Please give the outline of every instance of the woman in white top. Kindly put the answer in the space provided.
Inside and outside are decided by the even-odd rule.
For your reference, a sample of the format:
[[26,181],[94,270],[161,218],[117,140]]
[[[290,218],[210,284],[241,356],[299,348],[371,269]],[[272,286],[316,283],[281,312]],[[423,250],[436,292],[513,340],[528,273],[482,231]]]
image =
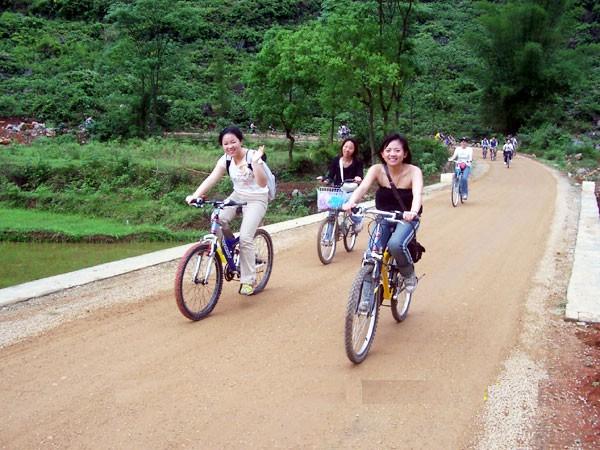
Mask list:
[[[247,203],[242,208],[242,221],[239,234],[240,242],[240,295],[253,295],[256,276],[255,263],[254,235],[267,210],[268,202],[268,181],[263,162],[264,146],[260,146],[257,150],[251,150],[242,146],[243,140],[243,134],[238,127],[231,126],[224,129],[219,135],[219,144],[223,147],[224,154],[217,162],[212,172],[200,185],[193,194],[186,197],[186,201],[190,203],[194,198],[203,198],[210,189],[228,172],[233,183],[234,191],[227,199]],[[226,227],[235,216],[237,208],[223,208],[219,216],[221,221]]]
[[[463,137],[461,140],[460,145],[456,147],[452,156],[447,161],[456,161],[455,170],[457,173],[463,170],[463,176],[461,179],[461,190],[463,194],[463,201],[468,199],[468,179],[473,158],[473,148],[467,145],[467,138]],[[464,170],[460,168],[461,163],[465,164]]]

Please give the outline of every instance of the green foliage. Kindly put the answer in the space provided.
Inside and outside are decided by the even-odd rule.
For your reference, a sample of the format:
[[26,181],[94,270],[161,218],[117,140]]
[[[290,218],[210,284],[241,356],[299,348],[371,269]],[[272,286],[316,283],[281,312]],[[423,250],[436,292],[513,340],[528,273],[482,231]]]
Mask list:
[[410,143],[411,151],[413,155],[413,164],[417,165],[422,171],[425,176],[430,176],[436,173],[438,173],[447,161],[448,155],[446,147],[441,143],[433,139],[426,138],[410,137]]
[[553,124],[545,124],[544,126],[530,130],[526,129],[520,135],[523,147],[529,152],[537,156],[550,161],[556,162],[559,166],[563,167],[568,160],[572,160],[575,155],[577,155],[577,166],[595,168],[600,164],[600,151],[596,149],[592,140],[588,137],[580,135],[574,136],[569,133],[564,129]]
[[572,25],[569,0],[548,2],[541,1],[518,1],[497,5],[486,3],[480,20],[482,32],[472,36],[473,49],[478,52],[484,65],[479,74],[483,90],[482,103],[489,125],[498,130],[514,133],[524,124],[538,125],[548,118],[545,114],[540,114],[542,105],[547,104],[555,94],[565,94],[576,81],[579,73],[577,61],[570,53],[560,51],[566,44],[572,32]]

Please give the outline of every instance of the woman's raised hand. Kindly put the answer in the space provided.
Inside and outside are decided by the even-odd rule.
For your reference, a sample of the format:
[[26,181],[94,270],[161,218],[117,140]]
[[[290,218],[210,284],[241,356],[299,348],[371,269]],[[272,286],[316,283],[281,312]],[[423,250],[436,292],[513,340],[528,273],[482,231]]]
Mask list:
[[257,162],[263,157],[265,148],[264,145],[262,145],[258,147],[258,148],[254,153],[253,157],[252,158],[252,162]]

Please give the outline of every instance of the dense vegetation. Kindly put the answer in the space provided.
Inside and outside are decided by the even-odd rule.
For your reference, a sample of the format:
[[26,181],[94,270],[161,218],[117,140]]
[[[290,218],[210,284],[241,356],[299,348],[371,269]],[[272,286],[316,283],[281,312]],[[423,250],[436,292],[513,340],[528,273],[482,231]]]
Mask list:
[[[90,116],[94,119],[92,143],[81,147],[69,136],[39,141],[30,147],[12,146],[0,152],[0,199],[5,207],[24,207],[110,219],[129,224],[160,224],[172,232],[199,225],[196,213],[181,205],[181,198],[207,173],[220,151],[214,144],[183,142],[158,138],[164,131],[211,130],[233,122],[245,126],[252,121],[263,131],[272,126],[286,134],[287,145],[271,143],[273,167],[283,181],[318,171],[336,149],[334,138],[339,123],[346,122],[363,144],[363,157],[368,160],[375,156],[377,143],[386,132],[398,129],[409,135],[425,174],[434,174],[444,162],[444,149],[429,138],[438,131],[477,138],[485,134],[517,133],[531,152],[564,165],[576,155],[581,166],[598,167],[598,122],[600,118],[600,6],[592,0],[423,1],[407,0],[131,0],[0,0],[0,117],[30,117],[54,127],[61,123],[74,127]],[[310,200],[280,196],[271,213],[271,221],[309,212]],[[310,147],[296,143],[299,132],[318,134],[322,139]],[[219,190],[229,189],[225,180]]]

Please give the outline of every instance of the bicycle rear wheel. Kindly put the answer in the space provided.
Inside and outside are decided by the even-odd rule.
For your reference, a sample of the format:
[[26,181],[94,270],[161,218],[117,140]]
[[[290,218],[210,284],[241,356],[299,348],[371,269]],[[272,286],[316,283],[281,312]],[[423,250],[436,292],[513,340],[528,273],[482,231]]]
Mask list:
[[345,232],[343,237],[344,247],[347,252],[351,252],[354,248],[356,243],[357,238],[357,234],[355,230],[353,222],[349,215],[345,215],[344,219],[345,227],[344,225]]
[[459,200],[460,196],[459,179],[456,175],[453,176],[452,185],[451,198],[452,206],[455,207],[458,205]]
[[333,215],[333,221],[331,216],[322,221],[319,228],[317,239],[317,246],[318,256],[322,264],[326,265],[331,262],[335,254],[337,243],[338,228],[337,217]]
[[257,229],[255,234],[254,241],[256,260],[256,285],[254,289],[254,293],[257,293],[263,290],[266,286],[269,280],[273,266],[273,245],[271,237],[268,232],[263,229]]
[[374,267],[373,265],[365,265],[360,270],[353,281],[346,309],[345,326],[345,348],[347,356],[353,363],[358,364],[364,361],[374,340],[379,315],[380,297],[379,280],[374,280],[372,275]]
[[211,248],[210,244],[204,243],[198,243],[190,248],[181,259],[176,272],[175,283],[175,296],[177,305],[180,311],[186,318],[196,321],[203,319],[213,310],[217,303],[221,294],[223,285],[223,269],[218,255],[208,256]]

